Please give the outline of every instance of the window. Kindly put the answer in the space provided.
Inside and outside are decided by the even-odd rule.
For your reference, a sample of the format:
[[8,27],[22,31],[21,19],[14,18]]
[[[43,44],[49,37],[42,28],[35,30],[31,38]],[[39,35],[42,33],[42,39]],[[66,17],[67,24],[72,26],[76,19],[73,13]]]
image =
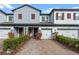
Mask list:
[[18,14],[18,19],[22,19],[22,14]]
[[67,19],[71,19],[71,13],[67,13]]
[[56,20],[64,20],[64,13],[56,13]]
[[48,17],[45,18],[48,19]]
[[42,21],[45,21],[45,17],[42,16]]
[[31,19],[35,19],[35,14],[32,14],[31,17]]
[[79,20],[79,13],[75,13],[74,18],[75,16],[75,20]]
[[13,21],[13,17],[11,16],[9,16],[9,22],[12,22]]

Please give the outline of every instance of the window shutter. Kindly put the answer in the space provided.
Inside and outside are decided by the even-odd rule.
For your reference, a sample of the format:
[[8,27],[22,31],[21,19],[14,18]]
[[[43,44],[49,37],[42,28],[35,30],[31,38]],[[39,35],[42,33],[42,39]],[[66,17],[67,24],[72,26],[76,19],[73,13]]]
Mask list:
[[73,13],[73,20],[76,20],[76,13]]
[[62,13],[62,20],[64,20],[64,13]]
[[58,20],[58,13],[56,13],[56,20]]

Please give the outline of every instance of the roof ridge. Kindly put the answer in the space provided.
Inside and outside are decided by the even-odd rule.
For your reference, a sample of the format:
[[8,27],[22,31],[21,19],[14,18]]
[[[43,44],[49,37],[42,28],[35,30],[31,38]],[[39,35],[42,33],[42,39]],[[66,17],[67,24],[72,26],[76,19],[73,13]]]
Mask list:
[[37,9],[37,8],[27,4],[25,4],[23,5],[18,7],[12,10],[13,11],[14,11],[25,6],[28,6],[41,12],[41,10]]

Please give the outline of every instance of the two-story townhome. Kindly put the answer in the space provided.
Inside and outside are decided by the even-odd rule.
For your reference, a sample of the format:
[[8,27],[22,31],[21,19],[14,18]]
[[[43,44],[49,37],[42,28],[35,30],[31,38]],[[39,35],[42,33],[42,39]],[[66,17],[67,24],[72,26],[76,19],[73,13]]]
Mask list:
[[[75,37],[75,38],[78,38],[79,37],[79,9],[53,9],[50,14],[53,15],[53,22],[55,27],[53,29],[55,28],[59,35],[60,34],[60,35],[68,36],[68,37]],[[52,16],[51,17],[52,17]],[[52,19],[52,18],[51,19]]]
[[58,32],[59,35],[62,35],[75,38],[79,38],[79,9],[52,9],[52,11],[48,14],[43,14],[40,12],[42,11],[32,6],[28,5],[24,5],[19,7],[18,7],[12,10],[13,14],[8,14],[4,12],[1,10],[0,11],[0,38],[3,39],[8,38],[8,32],[13,32],[15,36],[19,36],[20,35],[29,33],[33,35],[35,38],[35,34],[39,31],[41,31],[42,35],[41,39],[52,39],[53,35],[53,33]]

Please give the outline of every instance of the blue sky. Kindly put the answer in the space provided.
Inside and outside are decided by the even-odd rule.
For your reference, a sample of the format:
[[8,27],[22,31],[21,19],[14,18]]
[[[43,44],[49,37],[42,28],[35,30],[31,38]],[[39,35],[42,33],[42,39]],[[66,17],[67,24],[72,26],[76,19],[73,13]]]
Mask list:
[[[30,4],[33,6],[41,10],[42,10],[43,13],[48,13],[54,8],[77,8],[78,9],[79,8],[79,4]],[[11,13],[11,9],[12,10],[22,5],[23,4],[0,4],[0,9],[6,12],[7,13]]]

